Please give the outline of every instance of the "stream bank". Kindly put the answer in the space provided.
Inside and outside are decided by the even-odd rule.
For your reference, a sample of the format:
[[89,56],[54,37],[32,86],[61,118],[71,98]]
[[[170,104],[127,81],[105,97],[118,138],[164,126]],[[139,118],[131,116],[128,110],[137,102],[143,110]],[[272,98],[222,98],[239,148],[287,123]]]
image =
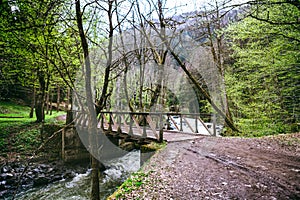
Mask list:
[[66,164],[61,161],[47,162],[36,162],[30,163],[25,171],[25,173],[21,176],[23,172],[26,167],[26,162],[22,161],[17,162],[12,162],[6,163],[1,166],[0,173],[0,199],[9,199],[14,193],[19,183],[18,192],[27,190],[36,187],[41,187],[58,181],[65,180],[69,180],[75,177],[77,173],[86,173],[89,164],[76,164],[74,165],[70,164]]

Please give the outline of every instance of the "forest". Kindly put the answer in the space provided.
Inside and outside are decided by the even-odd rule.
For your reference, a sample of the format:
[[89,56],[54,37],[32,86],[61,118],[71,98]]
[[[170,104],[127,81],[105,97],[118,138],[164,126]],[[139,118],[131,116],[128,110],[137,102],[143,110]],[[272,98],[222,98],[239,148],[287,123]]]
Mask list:
[[[0,0],[0,120],[7,119],[5,107],[9,102],[28,107],[28,116],[36,125],[43,124],[52,116],[59,116],[62,110],[68,114],[66,125],[72,121],[72,113],[82,111],[89,113],[91,126],[97,127],[94,120],[103,111],[204,113],[216,116],[217,123],[224,125],[221,136],[256,137],[300,132],[300,4],[299,0],[255,0],[251,1],[215,0],[205,3],[186,4],[180,1],[173,4],[166,0],[70,0]],[[95,186],[92,192],[93,199],[99,199],[95,193],[100,193]],[[8,136],[1,133],[0,145],[5,146],[4,138]],[[94,160],[92,166],[98,168],[98,162]],[[94,180],[98,178],[97,171],[94,170]]]

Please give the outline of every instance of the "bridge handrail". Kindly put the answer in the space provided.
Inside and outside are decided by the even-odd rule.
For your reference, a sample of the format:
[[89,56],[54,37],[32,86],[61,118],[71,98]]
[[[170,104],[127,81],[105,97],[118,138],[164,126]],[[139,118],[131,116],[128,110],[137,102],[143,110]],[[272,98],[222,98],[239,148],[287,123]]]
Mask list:
[[[147,138],[146,124],[141,128],[138,121],[137,122],[136,116],[142,116],[141,122],[149,125],[154,135],[158,140],[162,141],[164,125],[163,120],[163,116],[167,116],[168,121],[172,121],[177,130],[181,132],[183,131],[183,124],[185,123],[193,133],[198,133],[198,121],[203,125],[210,135],[216,135],[215,121],[213,119],[213,132],[210,130],[201,118],[205,116],[211,116],[215,118],[214,114],[208,113],[192,113],[170,112],[142,112],[120,111],[100,111],[97,117],[99,125],[104,130],[104,121],[108,126],[108,130],[111,131],[117,129],[121,134],[122,130],[121,128],[122,124],[128,125],[126,134],[133,135],[132,128],[134,124],[140,135]],[[88,115],[88,112],[83,112],[76,110],[75,115],[79,114],[79,118],[84,125],[86,124],[85,120]],[[180,119],[180,123],[177,125],[172,116],[178,116]],[[187,119],[188,115],[189,116],[194,119],[195,124],[193,126]],[[159,120],[152,121],[152,119],[148,116],[152,116],[156,118],[158,116]],[[128,119],[129,118],[125,119],[125,115],[129,115],[130,122],[126,124]],[[157,135],[156,130],[159,130],[159,135]],[[107,120],[107,114],[109,118]],[[121,119],[123,115],[123,120]],[[108,120],[108,122],[105,121]]]
[[211,113],[188,113],[172,112],[139,112],[123,111],[102,111],[98,114],[102,113],[105,114],[124,114],[141,115],[168,115],[166,116],[173,115],[177,115],[194,116],[212,116],[214,115]]
[[[200,116],[198,115],[205,116],[213,116],[213,113],[190,113],[172,112],[140,112],[122,111],[102,111],[98,114],[102,113],[105,114],[125,114],[142,115],[184,115],[189,116],[187,115],[196,116]],[[76,112],[84,114],[88,114],[88,112],[86,112],[78,110],[72,110],[72,112]]]

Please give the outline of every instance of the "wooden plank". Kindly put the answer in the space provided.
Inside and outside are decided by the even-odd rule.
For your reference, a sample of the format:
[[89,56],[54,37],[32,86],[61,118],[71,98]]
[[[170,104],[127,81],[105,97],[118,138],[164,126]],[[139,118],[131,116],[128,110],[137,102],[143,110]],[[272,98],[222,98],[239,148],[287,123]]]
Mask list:
[[137,128],[140,135],[142,135],[142,130],[134,116],[132,114],[132,118]]
[[157,139],[159,139],[158,134],[156,132],[156,127],[154,123],[156,122],[153,122],[151,117],[148,115],[147,115],[146,119],[150,127],[151,128],[154,135]]
[[180,131],[180,130],[177,125],[175,121],[174,121],[172,117],[169,117],[170,119],[173,123],[177,130]]
[[124,122],[124,127],[126,132],[129,133],[129,125],[127,124],[125,119],[123,115],[121,115],[121,118]]
[[105,123],[104,126],[105,128],[105,125],[107,129],[109,126],[109,124],[105,116],[103,116],[103,122]]
[[213,135],[209,129],[200,117],[197,119],[199,119],[201,123],[209,133],[211,135]]
[[187,118],[183,117],[184,120],[187,124],[192,132],[195,133],[195,132],[190,124],[186,119]]
[[[118,128],[118,124],[116,120],[113,115],[113,114],[112,112],[111,117],[113,124],[113,130],[117,130]],[[114,115],[117,117],[117,114]]]

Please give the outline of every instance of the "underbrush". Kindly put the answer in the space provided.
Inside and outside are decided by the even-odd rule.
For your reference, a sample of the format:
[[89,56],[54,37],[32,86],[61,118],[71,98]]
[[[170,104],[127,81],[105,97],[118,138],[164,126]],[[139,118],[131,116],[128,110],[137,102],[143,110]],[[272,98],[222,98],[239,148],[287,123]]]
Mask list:
[[249,137],[259,137],[275,135],[299,132],[300,131],[300,127],[299,123],[295,123],[289,124],[281,122],[276,121],[268,120],[262,118],[260,119],[239,119],[237,123],[236,124],[240,132],[233,132],[229,129],[227,129],[224,135],[225,136],[230,136]]
[[[56,130],[64,124],[64,121],[59,121],[55,118],[65,114],[65,112],[55,112],[51,115],[46,115],[44,124],[40,123],[36,123],[36,118],[29,118],[30,107],[22,105],[12,102],[0,102],[0,156],[7,158],[12,154],[20,154],[25,155],[29,154],[35,150],[43,141],[43,139],[48,137],[54,129]],[[43,132],[41,132],[42,126],[45,127]]]

